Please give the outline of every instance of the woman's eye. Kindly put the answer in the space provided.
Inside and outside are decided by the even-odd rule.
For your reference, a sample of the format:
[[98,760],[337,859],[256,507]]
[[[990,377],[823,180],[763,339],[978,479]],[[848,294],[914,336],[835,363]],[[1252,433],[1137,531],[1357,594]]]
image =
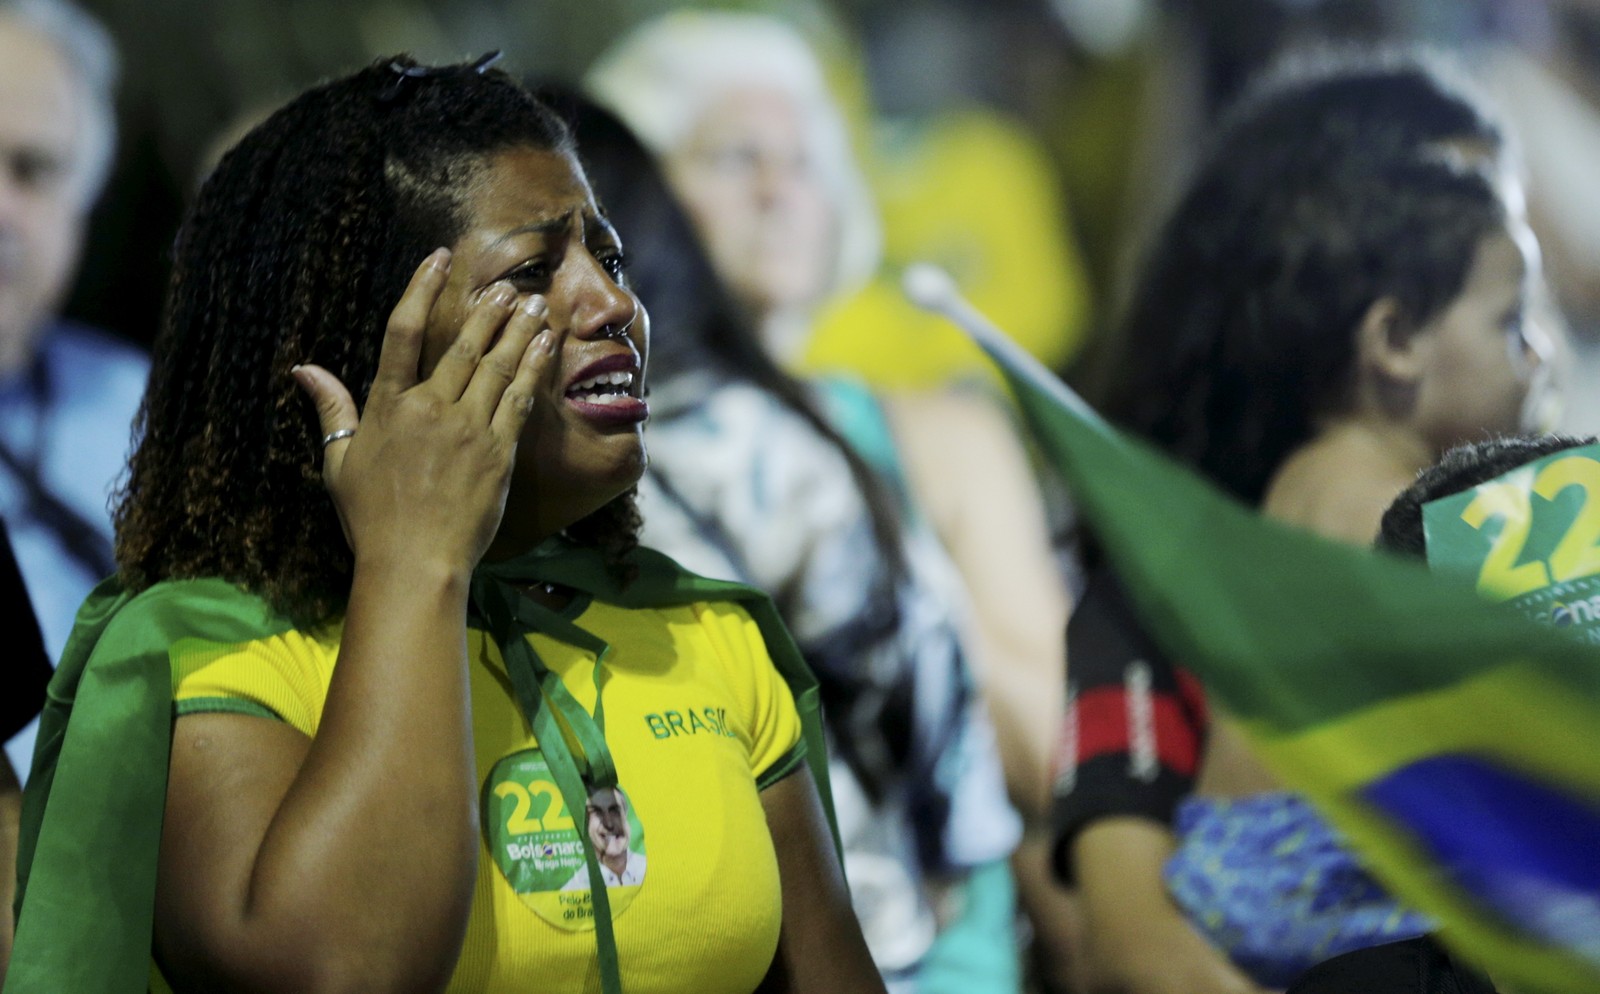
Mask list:
[[507,274],[504,278],[519,290],[531,292],[543,292],[548,286],[551,276],[551,267],[543,261],[527,263]]
[[603,254],[598,260],[615,282],[622,283],[626,276],[628,269],[628,259],[622,252],[618,251]]
[[715,170],[728,174],[741,174],[753,172],[760,167],[762,158],[759,150],[750,145],[728,145],[715,148],[705,153],[705,161]]

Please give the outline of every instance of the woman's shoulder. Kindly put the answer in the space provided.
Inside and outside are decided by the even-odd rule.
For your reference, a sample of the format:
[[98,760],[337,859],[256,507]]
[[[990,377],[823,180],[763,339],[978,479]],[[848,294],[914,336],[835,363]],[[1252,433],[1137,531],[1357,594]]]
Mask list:
[[1260,506],[1267,517],[1326,537],[1365,546],[1372,542],[1384,510],[1415,477],[1406,466],[1356,439],[1329,436],[1312,442],[1293,453],[1275,473]]
[[264,599],[223,578],[209,577],[163,581],[136,592],[125,591],[113,580],[100,584],[79,610],[72,639],[91,638],[98,648],[137,651],[167,648],[182,641],[194,641],[239,644],[294,629],[294,623],[274,610]]

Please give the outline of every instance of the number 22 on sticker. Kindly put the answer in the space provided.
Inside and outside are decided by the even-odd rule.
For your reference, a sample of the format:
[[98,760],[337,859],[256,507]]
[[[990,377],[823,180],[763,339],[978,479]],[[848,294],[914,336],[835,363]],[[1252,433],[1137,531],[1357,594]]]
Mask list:
[[1481,595],[1500,600],[1516,597],[1555,582],[1565,582],[1600,572],[1600,504],[1595,498],[1600,492],[1600,463],[1581,457],[1570,457],[1547,464],[1536,476],[1531,491],[1550,501],[1569,486],[1581,487],[1585,493],[1582,506],[1546,563],[1537,561],[1518,564],[1533,521],[1529,490],[1503,481],[1483,486],[1461,514],[1461,519],[1474,529],[1481,529],[1488,521],[1498,518],[1503,522],[1501,530],[1494,540],[1478,576],[1477,588]]
[[[513,810],[506,822],[507,831],[513,834],[524,834],[543,831],[573,830],[575,826],[573,819],[567,814],[563,800],[556,785],[546,780],[531,780],[526,786],[509,780],[499,783],[494,789],[495,795],[502,798],[510,796],[515,798]],[[533,807],[533,795],[541,795],[547,799],[543,816],[530,817]]]

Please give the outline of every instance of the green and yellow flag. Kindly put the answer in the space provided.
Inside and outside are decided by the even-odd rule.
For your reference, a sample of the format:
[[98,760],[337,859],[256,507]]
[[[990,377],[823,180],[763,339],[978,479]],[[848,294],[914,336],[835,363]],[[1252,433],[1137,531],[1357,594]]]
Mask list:
[[1544,994],[1589,994],[1600,989],[1600,650],[1436,577],[1420,565],[1329,542],[1264,520],[1149,448],[1113,430],[1052,376],[963,303],[935,273],[908,274],[907,293],[967,328],[1001,368],[1046,460],[1070,485],[1078,508],[1115,564],[1140,615],[1160,645],[1200,676],[1211,693],[1240,719],[1263,758],[1286,783],[1306,793],[1346,836],[1393,892],[1439,920],[1443,938],[1508,986]]

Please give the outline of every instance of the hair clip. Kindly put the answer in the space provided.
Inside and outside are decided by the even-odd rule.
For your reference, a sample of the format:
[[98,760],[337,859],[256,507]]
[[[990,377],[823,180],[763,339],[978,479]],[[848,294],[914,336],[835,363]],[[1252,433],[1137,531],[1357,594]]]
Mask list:
[[388,68],[395,76],[377,95],[378,102],[385,104],[393,103],[409,93],[419,81],[456,74],[470,73],[481,75],[502,58],[503,53],[500,49],[485,54],[470,64],[459,64],[444,66],[405,65],[397,61],[390,62]]

